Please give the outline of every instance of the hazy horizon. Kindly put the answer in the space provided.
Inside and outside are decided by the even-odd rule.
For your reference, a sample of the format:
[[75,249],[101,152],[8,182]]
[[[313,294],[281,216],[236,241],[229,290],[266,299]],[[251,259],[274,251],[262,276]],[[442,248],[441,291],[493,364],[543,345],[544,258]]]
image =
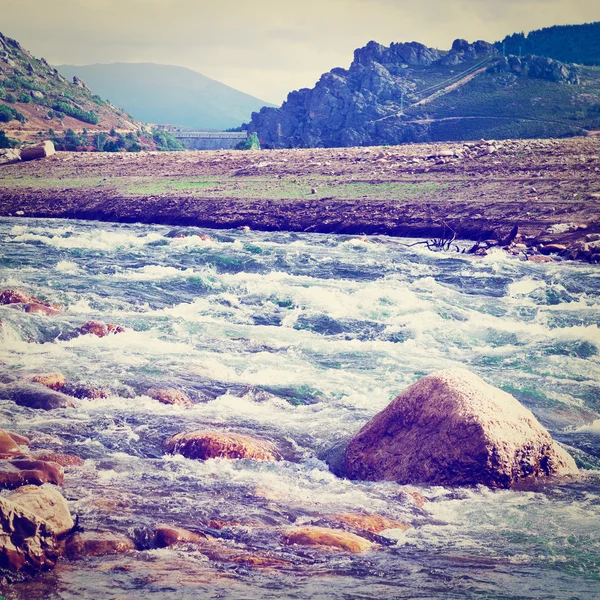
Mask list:
[[600,20],[600,4],[595,0],[577,0],[568,3],[563,0],[506,0],[500,3],[490,0],[431,0],[426,3],[414,3],[401,0],[306,0],[302,4],[272,0],[243,3],[238,0],[224,0],[219,4],[186,0],[59,0],[51,3],[29,0],[12,1],[0,0],[3,16],[2,33],[17,40],[28,50],[52,64],[88,65],[98,63],[151,63],[184,67],[265,101],[280,104],[291,90],[313,86],[322,73],[336,67],[349,67],[354,50],[372,40],[382,43],[418,41],[432,47],[448,49],[456,38],[494,42],[513,32],[528,31],[553,25],[576,24]]

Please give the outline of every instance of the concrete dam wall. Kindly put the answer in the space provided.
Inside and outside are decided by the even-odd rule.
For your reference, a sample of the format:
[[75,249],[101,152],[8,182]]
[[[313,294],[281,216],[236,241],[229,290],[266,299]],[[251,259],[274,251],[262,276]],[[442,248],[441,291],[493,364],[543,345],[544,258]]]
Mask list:
[[177,139],[188,149],[193,150],[206,150],[233,149],[241,142],[247,139],[247,132],[174,132],[173,135]]

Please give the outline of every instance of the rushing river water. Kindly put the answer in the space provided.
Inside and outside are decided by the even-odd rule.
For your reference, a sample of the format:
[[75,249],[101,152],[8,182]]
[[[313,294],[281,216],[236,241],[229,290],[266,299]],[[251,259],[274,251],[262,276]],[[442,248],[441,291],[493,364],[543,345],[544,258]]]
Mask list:
[[[390,598],[591,599],[600,597],[600,306],[600,269],[586,264],[531,264],[497,252],[484,258],[432,252],[403,240],[375,236],[367,241],[347,236],[205,230],[211,239],[203,239],[192,229],[67,221],[0,218],[0,288],[18,288],[68,308],[57,317],[27,314],[14,305],[0,306],[2,370],[16,375],[61,371],[70,381],[108,388],[115,393],[106,399],[79,400],[76,408],[43,412],[0,401],[0,426],[32,437],[34,445],[85,457],[84,467],[67,468],[63,492],[83,528],[126,532],[143,550],[127,555],[60,562],[55,570],[2,590],[7,600],[42,598],[67,600],[236,598],[363,599]],[[405,493],[408,488],[391,483],[359,483],[336,477],[325,464],[331,448],[349,437],[405,387],[429,372],[462,365],[521,400],[586,469],[578,481],[556,481],[515,491],[413,487],[430,500],[421,508]],[[327,524],[332,515],[351,512],[381,514],[412,525],[412,529],[385,531],[378,550],[356,555],[282,544],[281,533],[294,524]],[[163,441],[172,434],[206,427],[244,433],[274,441],[287,459],[277,462],[211,460],[204,462],[164,454]],[[278,558],[285,564],[265,569],[211,557],[192,546],[169,550],[152,548],[149,539],[153,524],[163,522],[198,530],[214,519],[241,524],[215,531],[224,547]],[[143,393],[152,386],[179,388],[195,401],[193,408],[162,405]],[[88,335],[72,338],[69,333],[90,319],[123,325],[126,332],[101,338]]]

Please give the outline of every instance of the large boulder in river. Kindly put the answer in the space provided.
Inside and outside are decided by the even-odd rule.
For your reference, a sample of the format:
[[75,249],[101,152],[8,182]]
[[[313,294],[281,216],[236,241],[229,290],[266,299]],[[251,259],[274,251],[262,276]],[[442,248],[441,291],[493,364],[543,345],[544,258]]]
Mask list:
[[18,382],[8,385],[0,385],[0,399],[9,399],[21,406],[37,409],[50,410],[60,408],[72,408],[77,405],[74,399],[58,391],[53,390],[38,383]]
[[31,485],[27,485],[19,488],[10,494],[7,499],[35,515],[46,522],[49,528],[56,536],[60,536],[71,530],[74,525],[66,500],[58,490],[54,487],[45,485],[41,487]]
[[372,549],[373,543],[362,537],[352,533],[341,530],[314,526],[307,526],[305,527],[292,529],[284,533],[283,537],[286,544],[292,544],[324,547],[354,553],[358,553]]
[[44,569],[51,568],[55,565],[58,555],[55,540],[55,536],[51,526],[45,521],[26,509],[13,502],[4,498],[0,498],[0,568],[16,571],[27,569]]
[[214,431],[196,431],[187,433],[182,433],[170,438],[166,442],[166,447],[169,452],[181,454],[187,458],[205,460],[213,458],[242,459],[244,458],[251,459],[272,461],[277,459],[278,453],[274,446],[269,442],[240,434]]
[[88,556],[100,556],[104,555],[124,553],[135,549],[135,544],[131,539],[122,534],[105,531],[84,531],[75,533],[67,539],[65,550],[67,556],[72,559],[82,558]]
[[345,455],[345,469],[349,477],[361,480],[389,480],[404,484],[413,483],[450,486],[483,484],[492,487],[508,488],[521,479],[553,475],[570,475],[578,472],[573,458],[555,442],[530,411],[509,394],[490,385],[477,376],[463,369],[453,369],[435,373],[423,378],[408,388],[365,425],[349,443]]

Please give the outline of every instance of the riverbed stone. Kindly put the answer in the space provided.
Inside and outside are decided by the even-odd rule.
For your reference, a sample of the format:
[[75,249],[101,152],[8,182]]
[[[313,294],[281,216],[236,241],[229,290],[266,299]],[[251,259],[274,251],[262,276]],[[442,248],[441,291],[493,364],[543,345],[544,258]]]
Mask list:
[[55,316],[61,313],[59,309],[37,302],[31,302],[23,304],[23,310],[27,313],[36,314],[40,314],[48,316]]
[[85,461],[81,457],[71,454],[55,452],[50,450],[40,449],[29,453],[29,455],[32,459],[55,463],[63,467],[82,466]]
[[154,536],[155,544],[159,547],[170,547],[177,544],[186,543],[200,543],[206,540],[206,536],[195,533],[186,529],[168,525],[160,524],[155,527]]
[[59,536],[64,534],[72,529],[74,525],[66,500],[62,495],[55,487],[47,485],[39,486],[31,485],[27,485],[17,489],[8,496],[7,499],[35,515],[46,522],[49,528],[54,535]]
[[75,400],[67,395],[36,383],[22,382],[17,382],[7,385],[0,385],[0,398],[11,400],[21,406],[37,409],[49,410],[61,408],[72,408],[76,406]]
[[576,475],[578,471],[573,458],[555,442],[530,411],[509,394],[488,384],[476,375],[464,369],[451,369],[426,376],[409,387],[364,426],[352,439],[346,448],[345,467],[347,475],[352,479],[453,486],[482,484],[494,488],[509,488],[520,480],[552,475]]
[[54,462],[38,460],[27,457],[17,457],[19,458],[0,460],[0,489],[14,489],[28,484],[37,485],[42,485],[46,483],[51,483],[57,485],[62,485],[64,477],[64,470],[62,466]]
[[5,498],[0,498],[0,568],[12,571],[48,569],[54,567],[58,556],[54,534],[50,525],[28,510]]
[[86,556],[97,556],[122,553],[135,550],[135,544],[131,539],[122,534],[105,531],[84,531],[75,533],[67,539],[65,547],[65,552],[68,557],[72,559],[82,558]]
[[188,458],[204,460],[215,458],[238,459],[251,459],[272,461],[278,458],[278,452],[270,442],[235,433],[199,430],[187,433],[182,433],[170,438],[166,442],[167,451],[173,454],[178,453]]
[[0,429],[0,455],[5,455],[20,454],[21,452],[20,445],[9,432]]
[[359,553],[369,550],[373,547],[373,543],[362,537],[352,533],[341,530],[312,526],[291,529],[283,534],[284,541],[288,544],[328,547],[332,549],[354,553]]
[[1,291],[0,292],[0,304],[2,305],[20,303],[37,302],[37,299],[23,291],[15,289],[6,289]]
[[398,520],[380,515],[372,514],[348,513],[333,514],[332,519],[356,529],[362,530],[377,534],[388,529],[397,529],[406,530],[412,527],[411,526]]
[[164,404],[190,407],[194,405],[190,398],[185,393],[173,388],[151,388],[145,393],[150,397]]
[[61,373],[45,373],[39,374],[30,377],[30,381],[44,386],[50,389],[57,391],[61,390],[66,384],[66,380],[65,376]]
[[84,335],[90,334],[101,338],[111,334],[116,334],[124,332],[125,330],[122,326],[113,324],[96,321],[88,321],[79,328],[79,334]]

